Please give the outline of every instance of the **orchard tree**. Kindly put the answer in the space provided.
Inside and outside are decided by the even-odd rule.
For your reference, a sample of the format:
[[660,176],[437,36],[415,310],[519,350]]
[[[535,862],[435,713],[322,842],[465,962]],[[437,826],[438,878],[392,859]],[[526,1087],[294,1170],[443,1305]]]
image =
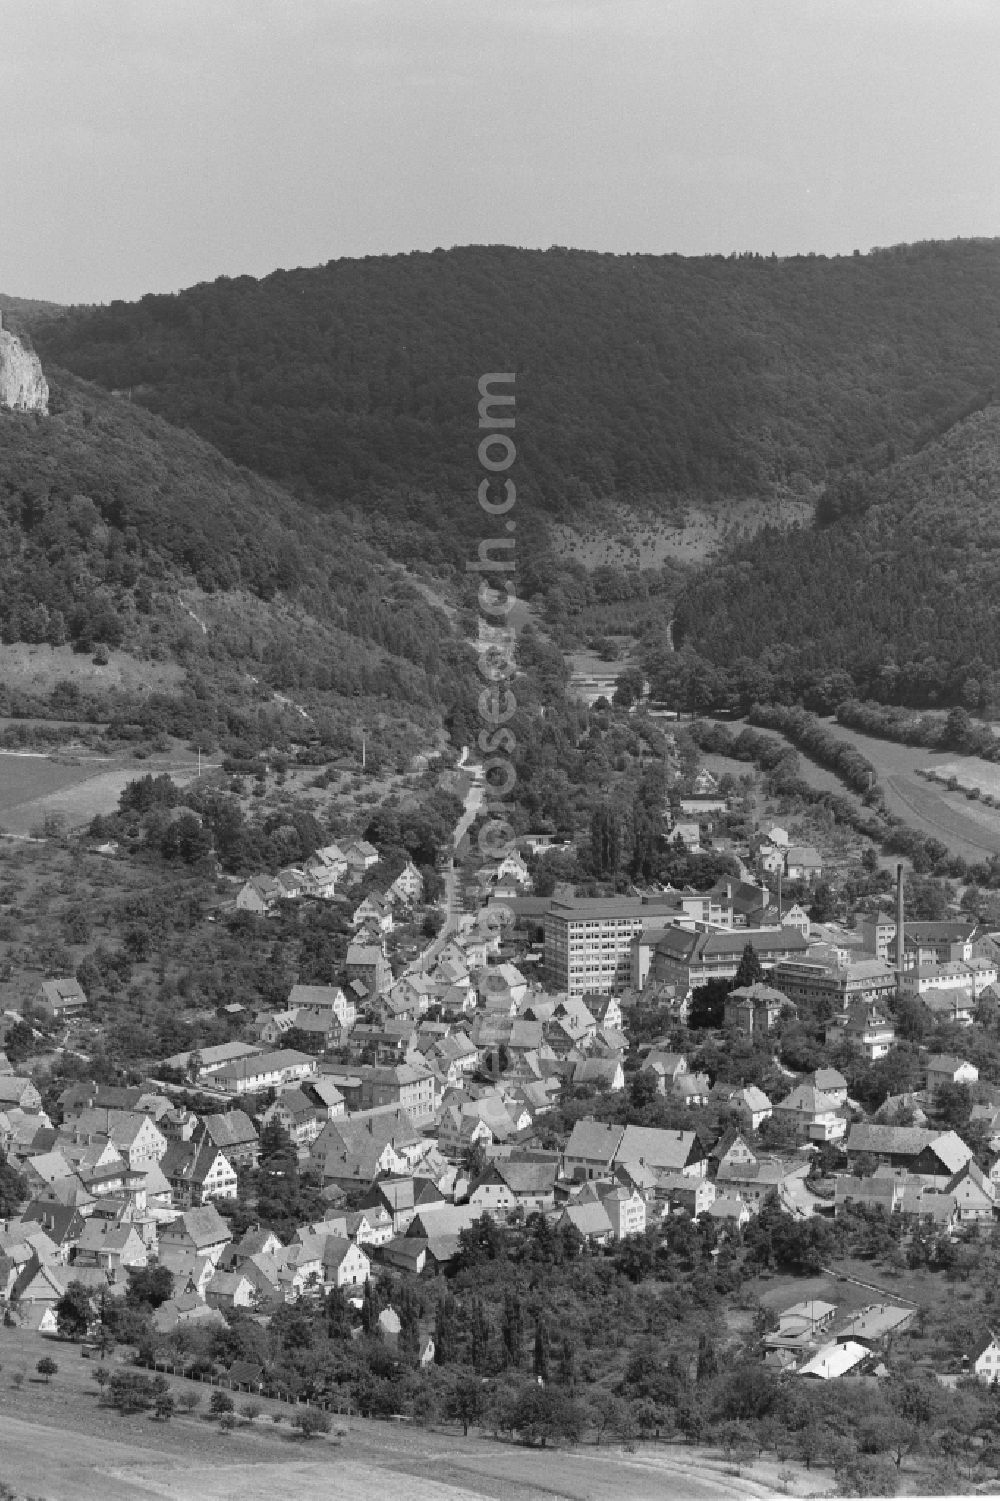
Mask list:
[[91,1293],[82,1282],[75,1280],[68,1284],[65,1292],[56,1305],[55,1310],[58,1330],[60,1334],[73,1340],[85,1338],[94,1320],[95,1311]]

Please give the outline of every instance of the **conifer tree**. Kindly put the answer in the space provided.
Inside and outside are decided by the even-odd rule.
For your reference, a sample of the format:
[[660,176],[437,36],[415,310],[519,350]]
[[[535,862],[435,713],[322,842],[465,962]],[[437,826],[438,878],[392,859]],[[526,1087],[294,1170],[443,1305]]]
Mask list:
[[502,1337],[506,1360],[509,1366],[519,1367],[523,1357],[524,1321],[522,1305],[516,1293],[509,1290],[505,1295],[502,1328]]
[[549,1370],[549,1354],[548,1337],[543,1316],[536,1318],[533,1361],[533,1368],[535,1376],[544,1383],[548,1380]]

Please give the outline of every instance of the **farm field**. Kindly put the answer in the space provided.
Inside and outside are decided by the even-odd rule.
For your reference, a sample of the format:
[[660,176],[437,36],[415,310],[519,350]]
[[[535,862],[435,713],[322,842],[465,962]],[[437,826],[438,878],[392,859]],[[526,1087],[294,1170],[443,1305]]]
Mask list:
[[70,760],[64,756],[52,758],[42,755],[0,752],[0,832],[21,837],[28,836],[43,823],[47,815],[63,815],[68,830],[84,825],[96,814],[112,812],[126,783],[148,772],[155,775],[167,770],[182,785],[196,774],[196,766],[190,757],[182,763],[167,757],[127,763],[104,758]]
[[[685,1446],[643,1446],[629,1456],[613,1445],[542,1451],[441,1431],[334,1417],[332,1436],[306,1445],[290,1432],[287,1405],[261,1400],[261,1414],[253,1424],[242,1423],[227,1437],[204,1416],[177,1416],[169,1423],[156,1423],[147,1414],[124,1418],[98,1404],[91,1363],[80,1359],[78,1347],[19,1330],[0,1330],[0,1481],[49,1501],[129,1501],[149,1497],[185,1501],[356,1501],[383,1501],[386,1494],[405,1494],[409,1501],[459,1501],[493,1497],[498,1501],[611,1501],[627,1494],[631,1501],[722,1501],[726,1498],[777,1496],[778,1464],[760,1460],[738,1477],[718,1454]],[[832,1476],[819,1470],[792,1473],[794,1495],[828,1492]],[[29,1375],[19,1390],[9,1380],[16,1371],[32,1372],[42,1353],[53,1355],[59,1368],[50,1385]],[[176,1379],[173,1386],[198,1391],[206,1407],[208,1387]]]
[[[890,810],[918,832],[941,841],[953,852],[971,861],[982,861],[985,856],[1000,852],[1000,810],[989,809],[918,775],[920,770],[942,766],[957,767],[965,777],[982,776],[997,781],[998,767],[977,757],[955,757],[953,753],[931,751],[922,747],[912,747],[866,735],[840,725],[833,718],[823,721],[837,738],[851,744],[875,766]],[[799,753],[802,777],[812,787],[851,796],[837,776],[812,762],[804,752],[793,746]]]

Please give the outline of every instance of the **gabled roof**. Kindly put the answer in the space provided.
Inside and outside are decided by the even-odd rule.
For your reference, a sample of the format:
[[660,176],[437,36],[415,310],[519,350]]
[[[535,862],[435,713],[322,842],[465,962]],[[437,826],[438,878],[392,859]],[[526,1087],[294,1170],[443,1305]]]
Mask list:
[[819,1114],[834,1112],[840,1108],[837,1101],[814,1086],[804,1083],[797,1086],[786,1098],[775,1105],[776,1110],[794,1110],[802,1113]]
[[698,1146],[696,1133],[692,1131],[677,1131],[629,1125],[625,1128],[621,1142],[616,1152],[616,1160],[637,1160],[655,1168],[678,1169],[684,1167],[696,1152]]
[[188,1210],[170,1225],[160,1228],[159,1239],[177,1240],[183,1234],[192,1242],[195,1248],[210,1246],[231,1240],[231,1230],[214,1205],[210,1204]]
[[201,1129],[223,1152],[228,1147],[247,1145],[258,1142],[258,1133],[249,1116],[243,1110],[237,1109],[222,1113],[206,1115],[201,1118]]
[[565,1157],[612,1162],[620,1154],[618,1150],[625,1132],[622,1126],[601,1124],[590,1117],[576,1122],[565,1148]]
[[972,1151],[954,1131],[942,1132],[922,1128],[886,1126],[863,1123],[853,1123],[848,1137],[847,1150],[854,1152],[888,1153],[916,1157],[926,1149],[931,1149],[945,1168],[954,1175],[973,1155]]
[[561,1219],[570,1223],[584,1236],[606,1236],[612,1234],[613,1226],[607,1211],[599,1199],[592,1202],[581,1202],[568,1204],[564,1210]]

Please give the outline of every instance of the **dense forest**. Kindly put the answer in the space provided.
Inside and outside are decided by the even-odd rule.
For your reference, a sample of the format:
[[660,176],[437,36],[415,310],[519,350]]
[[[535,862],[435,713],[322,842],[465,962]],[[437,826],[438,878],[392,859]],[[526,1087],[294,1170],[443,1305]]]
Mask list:
[[[4,643],[41,643],[91,654],[100,666],[117,649],[151,663],[150,686],[161,663],[180,667],[165,728],[189,734],[193,725],[212,728],[218,737],[252,742],[261,708],[295,717],[300,739],[316,733],[335,745],[366,706],[428,736],[460,693],[472,693],[473,659],[441,610],[345,520],[309,510],[273,483],[238,467],[199,437],[69,375],[52,379],[52,416],[7,413],[0,416],[0,635]],[[92,674],[86,703],[72,681],[60,685],[59,716],[144,720],[154,693],[129,702]],[[305,700],[311,720],[287,704],[288,693]],[[7,702],[4,712],[22,712],[25,706]],[[274,737],[274,725],[264,725],[265,743]]]
[[910,451],[989,398],[995,374],[995,338],[1000,312],[1000,241],[933,242],[839,258],[616,256],[555,248],[542,252],[496,246],[336,261],[321,267],[216,281],[181,292],[31,321],[40,354],[195,430],[233,458],[327,505],[357,508],[380,543],[398,557],[459,557],[482,525],[470,491],[476,463],[478,378],[486,371],[516,371],[521,528],[533,517],[569,516],[612,496],[673,514],[684,500],[813,493],[847,466]]
[[[997,606],[1000,571],[996,519],[1000,488],[1000,405],[968,417],[923,451],[891,465],[877,480],[859,488],[860,509],[842,511],[825,524],[821,513],[814,529],[759,533],[689,579],[677,602],[673,641],[686,650],[674,657],[662,627],[647,641],[646,660],[666,695],[696,691],[711,701],[734,694],[742,702],[803,699],[808,707],[829,714],[847,697],[915,707],[962,705],[971,711],[984,711],[1000,702],[1000,611]],[[704,669],[692,656],[707,659]]]

